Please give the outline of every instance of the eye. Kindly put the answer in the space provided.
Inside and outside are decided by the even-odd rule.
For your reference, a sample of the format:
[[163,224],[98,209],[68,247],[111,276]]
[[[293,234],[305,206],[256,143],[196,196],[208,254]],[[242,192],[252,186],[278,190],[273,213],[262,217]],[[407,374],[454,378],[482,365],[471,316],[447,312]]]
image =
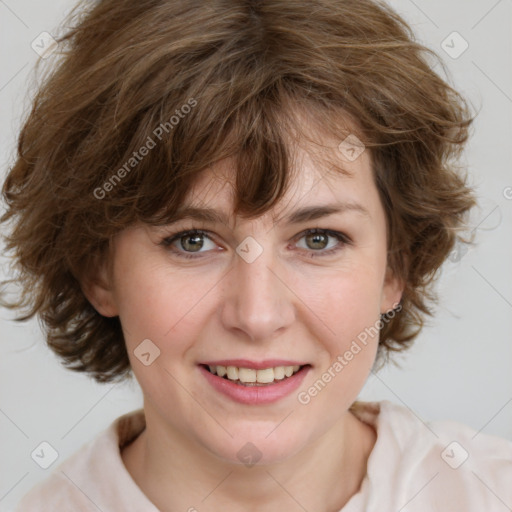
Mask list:
[[[171,249],[171,251],[177,254],[181,257],[188,258],[195,258],[200,257],[192,253],[196,253],[207,252],[205,251],[201,251],[205,244],[204,240],[207,239],[214,245],[209,249],[214,249],[215,245],[205,231],[195,229],[187,231],[181,232],[164,239],[160,244]],[[177,244],[180,248],[175,248]]]
[[[187,231],[183,231],[167,237],[160,242],[161,245],[169,249],[179,257],[190,259],[202,257],[200,254],[213,250],[217,247],[208,233],[199,229],[192,229]],[[346,245],[352,244],[350,238],[343,233],[326,229],[314,228],[301,233],[295,240],[305,240],[306,246],[301,248],[308,252],[308,257],[317,257],[330,255],[340,250]],[[212,246],[209,250],[206,243],[206,250],[202,251],[201,249],[205,248],[205,240],[209,241]],[[335,242],[329,246],[329,239],[334,239]]]
[[[335,231],[317,228],[311,229],[301,234],[299,240],[305,239],[306,248],[304,249],[313,251],[307,256],[316,257],[330,255],[342,249],[344,245],[349,245],[351,241],[348,236],[343,233]],[[331,244],[329,249],[325,250],[329,245],[329,238],[337,240],[334,244]]]

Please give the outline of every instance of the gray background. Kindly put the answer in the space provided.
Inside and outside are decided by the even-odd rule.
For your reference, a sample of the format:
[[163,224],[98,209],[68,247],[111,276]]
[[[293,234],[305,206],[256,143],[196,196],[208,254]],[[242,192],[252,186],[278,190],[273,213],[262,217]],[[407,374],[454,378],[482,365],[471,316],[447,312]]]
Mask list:
[[[512,439],[512,269],[512,156],[512,53],[511,36],[512,0],[428,1],[395,0],[389,3],[399,11],[413,27],[418,39],[438,52],[448,66],[452,83],[465,94],[480,112],[474,126],[474,132],[463,161],[469,167],[472,183],[477,189],[481,207],[473,215],[472,226],[476,227],[478,245],[459,257],[455,256],[444,267],[438,288],[441,298],[436,317],[424,331],[410,352],[398,358],[401,368],[391,366],[370,377],[361,395],[364,400],[388,399],[407,406],[423,420],[451,419],[464,423],[483,433]],[[57,465],[121,414],[142,405],[141,394],[136,383],[99,385],[84,376],[63,369],[45,346],[37,320],[15,325],[6,309],[0,312],[0,511],[9,511],[34,484],[47,476]],[[33,90],[32,69],[38,57],[30,45],[43,30],[57,35],[56,27],[75,2],[67,0],[55,0],[51,2],[0,0],[1,37],[0,96],[1,113],[0,124],[1,163],[0,174],[2,179],[13,160],[16,136],[22,114],[29,104],[27,92]],[[58,461],[46,471],[36,465],[29,454],[43,441],[49,442],[59,453]],[[452,34],[457,31],[470,47],[455,59],[442,50],[442,42],[452,46],[451,53],[461,50],[463,41]],[[5,258],[2,252],[0,278],[5,277]]]

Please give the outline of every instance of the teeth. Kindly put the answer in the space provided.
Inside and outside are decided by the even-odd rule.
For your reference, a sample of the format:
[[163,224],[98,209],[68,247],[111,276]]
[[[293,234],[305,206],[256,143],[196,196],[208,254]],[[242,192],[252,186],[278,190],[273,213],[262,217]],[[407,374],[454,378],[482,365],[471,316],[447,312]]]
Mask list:
[[274,379],[279,380],[281,380],[285,378],[285,368],[282,366],[280,366],[273,369],[274,377]]
[[227,369],[227,376],[229,380],[238,380],[238,368],[233,366],[228,366]]
[[257,371],[254,369],[243,368],[239,368],[238,371],[238,380],[239,380],[244,383],[252,383],[256,382],[257,376]]
[[266,369],[260,370],[257,370],[256,375],[257,382],[262,383],[270,383],[274,381],[275,376],[274,369],[270,368]]
[[261,384],[268,384],[273,382],[282,380],[287,377],[290,377],[300,369],[300,365],[290,366],[279,366],[277,367],[258,370],[247,368],[231,366],[209,365],[208,367],[211,373],[220,377],[227,377],[227,379],[245,384],[252,384],[256,383]]

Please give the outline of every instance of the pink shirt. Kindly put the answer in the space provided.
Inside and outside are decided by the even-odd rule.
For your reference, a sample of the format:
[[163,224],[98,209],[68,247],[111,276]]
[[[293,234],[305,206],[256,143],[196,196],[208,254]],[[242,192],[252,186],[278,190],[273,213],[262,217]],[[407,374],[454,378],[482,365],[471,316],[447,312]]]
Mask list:
[[[462,424],[450,421],[423,423],[409,409],[387,401],[377,402],[361,402],[361,408],[354,413],[363,421],[373,426],[377,432],[377,440],[368,460],[367,472],[360,489],[339,512],[439,512],[505,512],[512,509],[512,442],[477,432]],[[131,441],[145,428],[144,411],[139,410],[120,417],[107,429],[65,461],[45,480],[32,489],[19,503],[16,512],[54,512],[71,510],[85,512],[159,512],[134,482],[124,465],[120,453],[120,447]]]

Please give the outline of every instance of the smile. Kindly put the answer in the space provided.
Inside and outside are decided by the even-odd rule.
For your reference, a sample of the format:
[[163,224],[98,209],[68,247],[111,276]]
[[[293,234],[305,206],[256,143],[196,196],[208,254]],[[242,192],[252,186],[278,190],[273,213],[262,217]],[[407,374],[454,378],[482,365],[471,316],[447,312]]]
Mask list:
[[257,363],[245,360],[227,360],[202,363],[197,366],[210,388],[219,398],[224,397],[236,402],[248,405],[261,405],[273,403],[285,398],[295,392],[312,366],[308,364],[298,364],[294,361],[272,360]]
[[277,381],[281,381],[290,377],[299,371],[301,367],[300,365],[286,366],[279,366],[260,369],[249,368],[233,366],[213,365],[208,365],[207,368],[212,374],[245,386],[261,386],[270,385]]

